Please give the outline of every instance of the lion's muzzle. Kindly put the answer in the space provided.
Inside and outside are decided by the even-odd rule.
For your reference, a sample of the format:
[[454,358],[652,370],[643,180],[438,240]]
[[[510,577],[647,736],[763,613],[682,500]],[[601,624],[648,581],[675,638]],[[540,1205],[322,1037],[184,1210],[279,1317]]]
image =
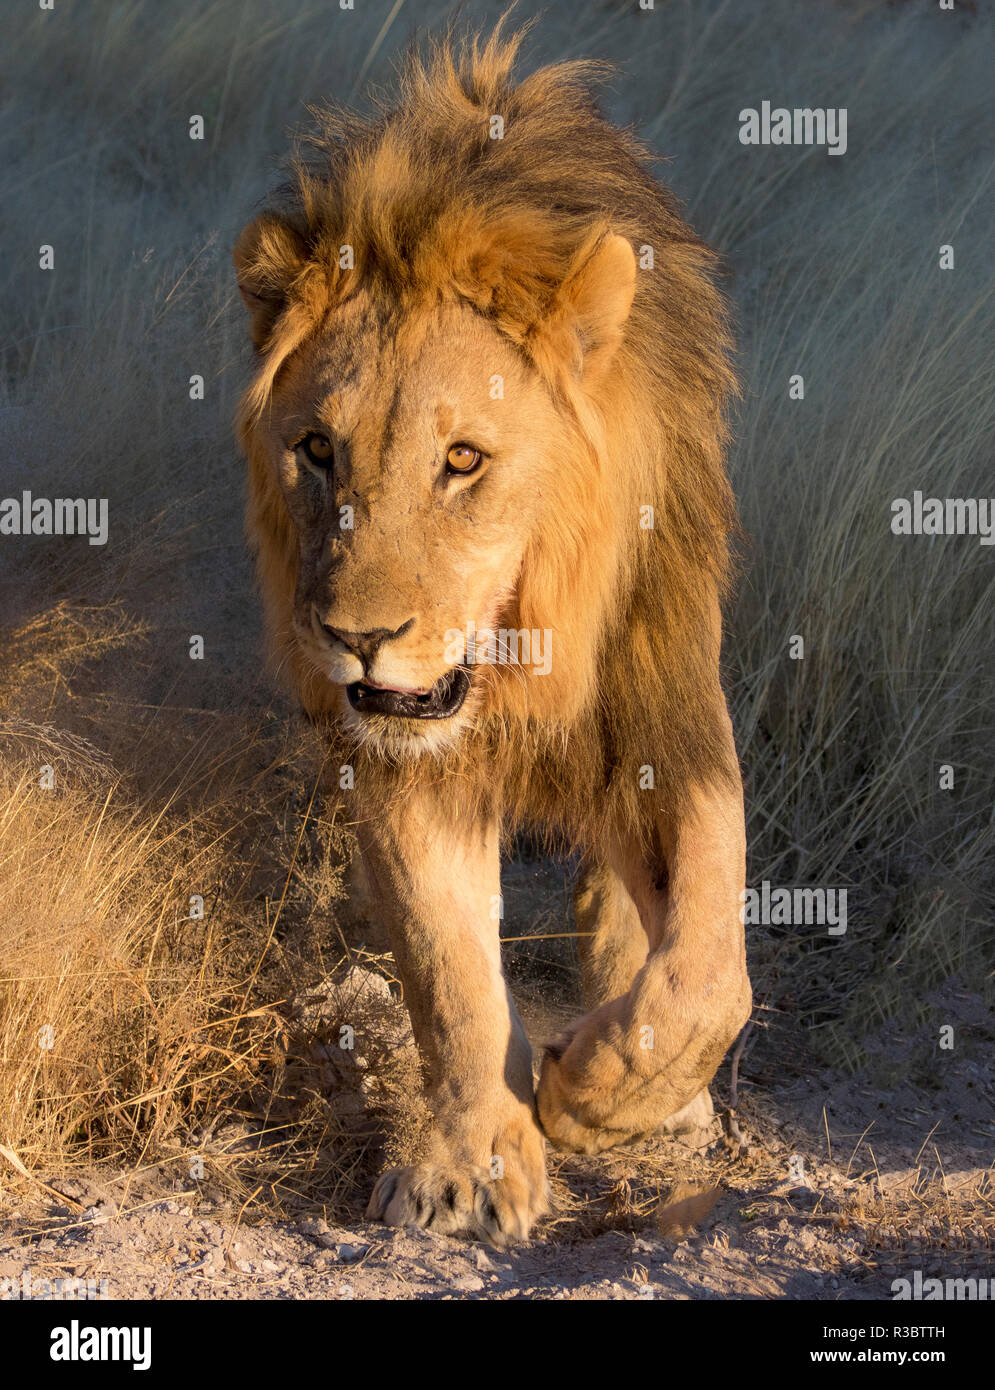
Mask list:
[[376,714],[405,719],[434,720],[448,719],[456,714],[463,704],[470,687],[470,675],[464,666],[457,666],[438,681],[424,694],[386,689],[355,682],[345,687],[351,708],[361,714],[368,715]]

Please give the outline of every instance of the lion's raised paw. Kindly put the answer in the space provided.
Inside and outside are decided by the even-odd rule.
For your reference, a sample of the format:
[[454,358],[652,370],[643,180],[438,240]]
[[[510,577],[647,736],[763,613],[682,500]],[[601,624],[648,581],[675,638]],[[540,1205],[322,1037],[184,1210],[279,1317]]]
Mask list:
[[416,1226],[442,1234],[469,1234],[499,1246],[526,1239],[534,1222],[550,1208],[545,1180],[536,1194],[523,1179],[512,1175],[493,1180],[486,1169],[465,1163],[423,1164],[389,1169],[379,1177],[367,1208],[367,1217],[394,1226]]

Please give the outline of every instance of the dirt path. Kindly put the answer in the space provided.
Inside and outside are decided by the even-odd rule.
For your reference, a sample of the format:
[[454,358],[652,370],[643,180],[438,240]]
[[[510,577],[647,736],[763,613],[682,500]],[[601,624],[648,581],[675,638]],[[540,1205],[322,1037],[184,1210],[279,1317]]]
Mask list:
[[[276,1299],[680,1299],[725,1298],[853,1299],[890,1298],[894,1279],[988,1277],[993,1243],[992,1104],[988,1070],[963,1051],[945,1060],[938,1085],[905,1083],[885,1091],[866,1074],[847,1079],[828,1071],[770,1086],[756,1084],[763,1065],[745,1065],[740,1119],[751,1150],[732,1158],[715,1128],[688,1141],[657,1138],[593,1160],[550,1158],[558,1211],[525,1246],[502,1252],[468,1241],[356,1222],[332,1225],[316,1210],[300,1219],[273,1222],[209,1203],[193,1188],[165,1195],[159,1175],[42,1176],[74,1202],[74,1209],[24,1187],[3,1197],[0,1275],[8,1296],[51,1297],[44,1280],[89,1279],[110,1298]],[[952,991],[945,1012],[958,1009],[962,1027],[989,1038],[991,1013],[978,1001]],[[690,1232],[673,1218],[672,1202],[690,1196],[704,1212]],[[889,1040],[892,1063],[922,1046],[916,1033]]]

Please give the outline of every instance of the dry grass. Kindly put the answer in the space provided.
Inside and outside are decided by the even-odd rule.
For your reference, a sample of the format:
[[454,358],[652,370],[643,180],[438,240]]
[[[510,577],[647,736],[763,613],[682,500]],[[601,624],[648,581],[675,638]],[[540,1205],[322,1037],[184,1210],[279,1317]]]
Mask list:
[[[355,1108],[332,1086],[320,1039],[295,1034],[284,1002],[352,958],[339,930],[342,848],[311,799],[317,758],[259,672],[256,608],[240,537],[241,474],[228,427],[243,374],[243,334],[227,253],[307,100],[354,96],[361,75],[384,81],[408,12],[351,14],[320,5],[224,0],[187,8],[146,3],[34,14],[5,58],[3,242],[16,250],[0,267],[8,331],[0,389],[4,491],[109,497],[110,545],[2,541],[3,662],[0,683],[0,1140],[33,1171],[96,1160],[183,1176],[194,1153],[204,1157],[206,1188],[237,1202],[284,1204],[309,1194],[348,1210],[365,1190],[384,1143],[401,1148],[417,1124],[403,1049],[372,1054],[384,1087]],[[743,335],[744,398],[732,469],[751,543],[725,654],[751,813],[751,880],[849,887],[850,931],[840,942],[773,928],[751,943],[760,995],[826,1057],[856,1066],[866,1030],[915,1009],[931,982],[956,974],[979,985],[992,949],[991,553],[969,538],[895,539],[888,530],[890,500],[919,488],[938,496],[979,496],[988,486],[995,413],[990,371],[995,341],[986,241],[993,211],[992,171],[975,134],[987,121],[989,18],[965,16],[941,31],[934,16],[768,4],[659,5],[653,16],[610,2],[540,24],[534,56],[608,55],[624,65],[612,98],[675,163],[669,172],[696,225],[728,257]],[[739,146],[737,112],[764,99],[850,107],[851,148],[845,158]],[[653,1184],[644,1172],[595,1202],[599,1222],[646,1215],[681,1174]],[[550,972],[570,978],[572,950],[558,938],[541,944]],[[57,273],[37,273],[34,246],[56,245]],[[955,242],[958,270],[940,274],[936,249]],[[956,792],[938,791],[938,763],[955,764]],[[186,138],[193,112],[207,117],[205,145]],[[787,377],[805,375],[806,401],[788,401]],[[789,636],[805,635],[805,661],[787,659]],[[205,375],[206,400],[188,399],[190,374]],[[205,635],[206,660],[189,660],[190,634]],[[448,13],[435,2],[418,8],[419,24]],[[191,894],[205,898],[204,921],[189,921]],[[41,765],[55,769],[54,790],[39,787]],[[532,934],[563,931],[554,912]]]
[[[278,1209],[318,1190],[330,1210],[351,1210],[365,1193],[390,1127],[382,1114],[395,1090],[401,1093],[389,1116],[399,1133],[413,1093],[410,1053],[380,1045],[383,1008],[358,1000],[346,1012],[377,1081],[371,1091],[357,1072],[330,1075],[320,1022],[295,1022],[293,1001],[305,983],[336,977],[357,959],[389,975],[389,963],[343,945],[323,929],[329,907],[339,898],[350,847],[340,831],[322,823],[315,785],[320,759],[304,732],[237,716],[202,731],[163,708],[159,730],[130,733],[164,757],[165,770],[142,775],[134,747],[128,774],[116,771],[108,754],[72,732],[15,718],[0,720],[0,879],[3,907],[0,1007],[0,1139],[27,1171],[95,1164],[189,1180],[195,1164],[200,1192],[235,1202],[256,1191],[256,1204]],[[54,697],[91,614],[61,608],[29,624],[35,661],[26,667],[35,697],[43,669]],[[100,698],[77,695],[68,703],[73,717],[102,708]],[[107,614],[97,616],[90,649],[99,654]],[[111,740],[128,763],[128,739]]]

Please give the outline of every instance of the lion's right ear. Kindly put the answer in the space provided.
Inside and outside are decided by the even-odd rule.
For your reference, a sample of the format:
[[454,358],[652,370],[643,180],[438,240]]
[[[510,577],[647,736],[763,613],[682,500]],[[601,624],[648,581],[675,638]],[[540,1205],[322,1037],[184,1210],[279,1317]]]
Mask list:
[[257,350],[263,351],[275,323],[285,306],[289,288],[304,267],[307,257],[304,240],[297,231],[275,214],[263,213],[245,227],[239,237],[233,252],[239,290],[250,315],[250,336]]

